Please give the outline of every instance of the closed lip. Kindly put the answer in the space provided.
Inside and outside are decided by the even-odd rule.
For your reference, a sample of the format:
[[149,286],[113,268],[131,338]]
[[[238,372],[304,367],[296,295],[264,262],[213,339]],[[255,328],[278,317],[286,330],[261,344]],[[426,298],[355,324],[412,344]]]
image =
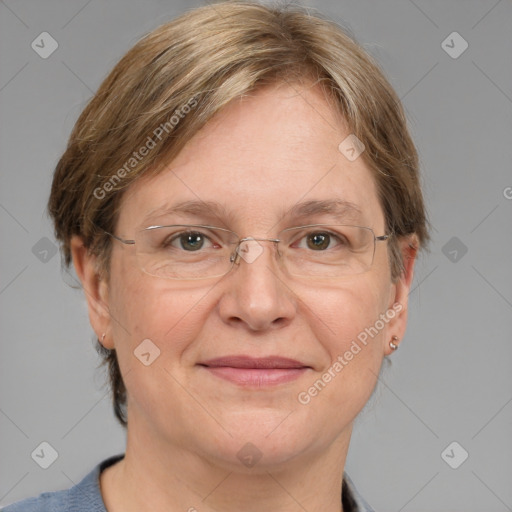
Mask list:
[[275,356],[259,357],[257,358],[245,355],[232,355],[223,357],[212,359],[199,363],[199,365],[214,368],[226,367],[246,369],[288,369],[311,368],[310,366],[297,360]]

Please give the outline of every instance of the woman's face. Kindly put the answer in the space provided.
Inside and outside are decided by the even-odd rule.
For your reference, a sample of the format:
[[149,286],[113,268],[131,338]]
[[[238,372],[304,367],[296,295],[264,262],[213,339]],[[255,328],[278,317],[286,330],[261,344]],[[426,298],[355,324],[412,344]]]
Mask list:
[[[401,338],[405,328],[407,291],[412,273],[412,263],[407,276],[393,285],[390,274],[387,242],[377,242],[373,264],[365,273],[329,279],[288,276],[279,265],[277,253],[272,242],[260,242],[264,250],[252,263],[243,259],[224,277],[192,281],[168,280],[148,275],[137,266],[133,247],[114,241],[108,290],[104,282],[98,290],[111,315],[91,306],[91,320],[98,335],[106,331],[105,345],[116,349],[128,393],[129,429],[158,441],[161,446],[179,447],[228,468],[244,462],[244,456],[260,457],[259,468],[284,463],[297,456],[309,457],[323,452],[335,443],[348,444],[352,422],[371,395],[384,356],[390,352],[389,342],[394,334]],[[337,147],[348,136],[317,88],[270,86],[227,106],[193,138],[160,175],[134,183],[123,197],[116,234],[130,240],[138,229],[157,224],[212,224],[231,229],[242,237],[275,237],[281,229],[306,224],[349,224],[371,227],[377,236],[385,234],[385,222],[372,175],[361,157],[351,161]],[[208,360],[241,355],[251,358],[284,357],[300,362],[302,370],[281,370],[284,382],[243,384],[222,377],[242,374],[240,370],[214,370],[204,365]],[[304,203],[341,200],[356,206],[337,217],[333,213],[311,210],[306,218],[292,215]],[[168,211],[184,201],[198,203],[194,211],[175,214]]]

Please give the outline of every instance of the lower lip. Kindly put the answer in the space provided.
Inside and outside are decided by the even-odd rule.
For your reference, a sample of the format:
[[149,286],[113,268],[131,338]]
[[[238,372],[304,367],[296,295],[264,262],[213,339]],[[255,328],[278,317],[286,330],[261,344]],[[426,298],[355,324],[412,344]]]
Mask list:
[[231,367],[205,367],[209,372],[218,377],[236,384],[240,386],[255,387],[262,387],[280,384],[295,380],[305,373],[308,368],[272,369],[235,368]]

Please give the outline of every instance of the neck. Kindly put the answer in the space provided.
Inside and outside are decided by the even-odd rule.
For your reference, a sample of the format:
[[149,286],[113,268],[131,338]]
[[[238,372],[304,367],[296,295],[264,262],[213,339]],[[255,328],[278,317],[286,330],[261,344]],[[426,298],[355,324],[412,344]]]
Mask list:
[[156,436],[144,429],[138,429],[136,424],[129,424],[125,458],[103,471],[100,481],[103,498],[108,512],[128,512],[144,510],[164,511],[215,512],[278,510],[284,512],[298,512],[320,510],[324,512],[338,512],[342,511],[341,499],[342,479],[351,428],[322,451],[307,450],[291,459],[270,465],[260,462],[251,468],[230,465],[184,448],[167,440],[155,442]]

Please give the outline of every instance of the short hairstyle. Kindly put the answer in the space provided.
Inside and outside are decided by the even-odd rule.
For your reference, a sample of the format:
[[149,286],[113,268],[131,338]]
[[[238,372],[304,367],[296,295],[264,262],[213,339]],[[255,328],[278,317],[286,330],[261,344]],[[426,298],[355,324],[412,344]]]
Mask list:
[[[277,83],[319,84],[333,109],[340,113],[351,133],[364,143],[365,149],[361,156],[372,171],[385,217],[387,231],[396,235],[389,240],[391,276],[395,281],[403,271],[403,263],[397,240],[412,234],[421,248],[429,239],[426,215],[420,184],[418,155],[408,131],[406,119],[399,99],[373,59],[336,23],[298,6],[273,7],[252,2],[228,1],[205,6],[189,11],[145,36],[126,53],[103,82],[77,120],[64,153],[56,166],[48,207],[67,268],[71,263],[70,243],[72,235],[79,235],[88,249],[99,258],[99,271],[108,275],[112,239],[104,231],[114,233],[122,194],[136,179],[160,172],[179,152],[187,141],[218,112],[231,101],[266,85]],[[115,416],[126,427],[126,390],[114,350],[105,349],[98,341],[98,350],[108,368]]]

